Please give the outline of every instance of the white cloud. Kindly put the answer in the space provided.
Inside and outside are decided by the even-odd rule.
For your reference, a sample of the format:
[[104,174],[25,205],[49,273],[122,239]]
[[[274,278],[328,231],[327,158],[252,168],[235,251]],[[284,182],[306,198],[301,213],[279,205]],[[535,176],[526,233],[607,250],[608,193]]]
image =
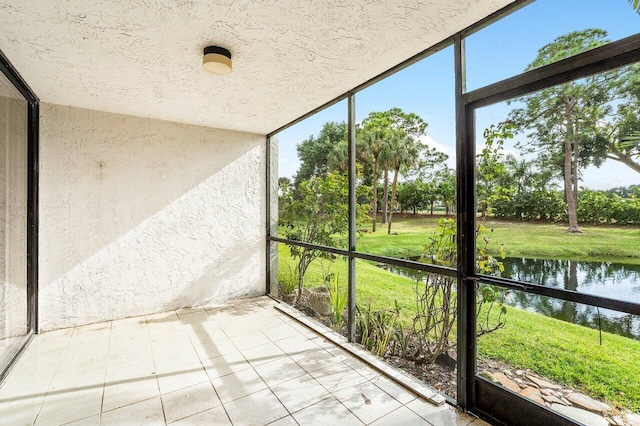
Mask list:
[[435,140],[429,135],[424,135],[419,138],[421,142],[425,144],[431,148],[434,148],[438,151],[447,154],[449,158],[446,160],[445,164],[450,168],[455,169],[456,165],[455,156],[455,148],[441,143]]

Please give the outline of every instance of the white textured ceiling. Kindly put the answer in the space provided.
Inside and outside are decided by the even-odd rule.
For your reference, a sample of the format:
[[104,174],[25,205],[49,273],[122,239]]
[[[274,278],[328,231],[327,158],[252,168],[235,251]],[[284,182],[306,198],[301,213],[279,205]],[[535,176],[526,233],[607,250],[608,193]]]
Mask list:
[[[413,1],[391,0],[214,0],[0,0],[0,47],[43,102],[265,134],[281,126],[490,14],[513,0],[433,0]],[[211,43],[228,48],[233,54],[233,73],[219,78],[207,73],[201,67],[202,49]]]

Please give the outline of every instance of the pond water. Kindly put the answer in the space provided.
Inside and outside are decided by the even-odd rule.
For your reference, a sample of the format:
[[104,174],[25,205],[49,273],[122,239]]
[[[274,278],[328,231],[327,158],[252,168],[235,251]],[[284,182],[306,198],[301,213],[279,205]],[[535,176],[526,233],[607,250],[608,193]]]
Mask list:
[[[505,268],[502,277],[601,296],[640,303],[640,265],[628,265],[619,263],[519,258],[507,258],[502,260]],[[507,300],[507,304],[569,322],[633,338],[640,339],[640,317],[613,311],[518,291],[510,291]],[[415,279],[419,279],[423,276],[420,271],[383,265],[384,269]]]

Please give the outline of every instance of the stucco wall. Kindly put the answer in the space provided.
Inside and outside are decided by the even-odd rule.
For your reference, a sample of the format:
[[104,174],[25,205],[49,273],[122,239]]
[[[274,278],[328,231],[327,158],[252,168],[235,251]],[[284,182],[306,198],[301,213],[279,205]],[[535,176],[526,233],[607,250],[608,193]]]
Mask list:
[[41,331],[260,294],[265,292],[265,149],[263,136],[54,105],[41,105],[40,168],[39,307]]

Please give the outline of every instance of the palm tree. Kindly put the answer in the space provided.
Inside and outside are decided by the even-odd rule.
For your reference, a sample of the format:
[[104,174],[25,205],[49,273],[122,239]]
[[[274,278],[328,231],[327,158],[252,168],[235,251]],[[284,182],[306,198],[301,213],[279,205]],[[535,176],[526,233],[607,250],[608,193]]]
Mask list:
[[639,13],[640,15],[640,0],[629,0],[630,5],[631,4],[635,11]]
[[394,145],[391,138],[386,138],[380,154],[379,162],[383,172],[383,185],[382,208],[382,213],[383,217],[381,223],[383,224],[387,224],[389,213],[389,172],[394,170],[394,162],[396,154]]
[[376,232],[377,210],[377,191],[378,177],[380,162],[380,156],[384,148],[387,130],[376,123],[368,123],[366,127],[361,129],[357,139],[359,151],[359,155],[362,161],[368,162],[372,170],[372,231]]
[[397,133],[389,141],[389,152],[394,154],[388,158],[388,164],[394,173],[391,188],[391,196],[390,209],[388,221],[388,234],[391,234],[392,218],[395,204],[397,184],[399,172],[404,167],[416,167],[419,163],[420,152],[421,145],[413,138],[401,132]]
[[348,165],[348,141],[344,139],[335,144],[332,150],[329,154],[327,158],[327,163],[329,170],[336,170],[342,173],[347,171]]

